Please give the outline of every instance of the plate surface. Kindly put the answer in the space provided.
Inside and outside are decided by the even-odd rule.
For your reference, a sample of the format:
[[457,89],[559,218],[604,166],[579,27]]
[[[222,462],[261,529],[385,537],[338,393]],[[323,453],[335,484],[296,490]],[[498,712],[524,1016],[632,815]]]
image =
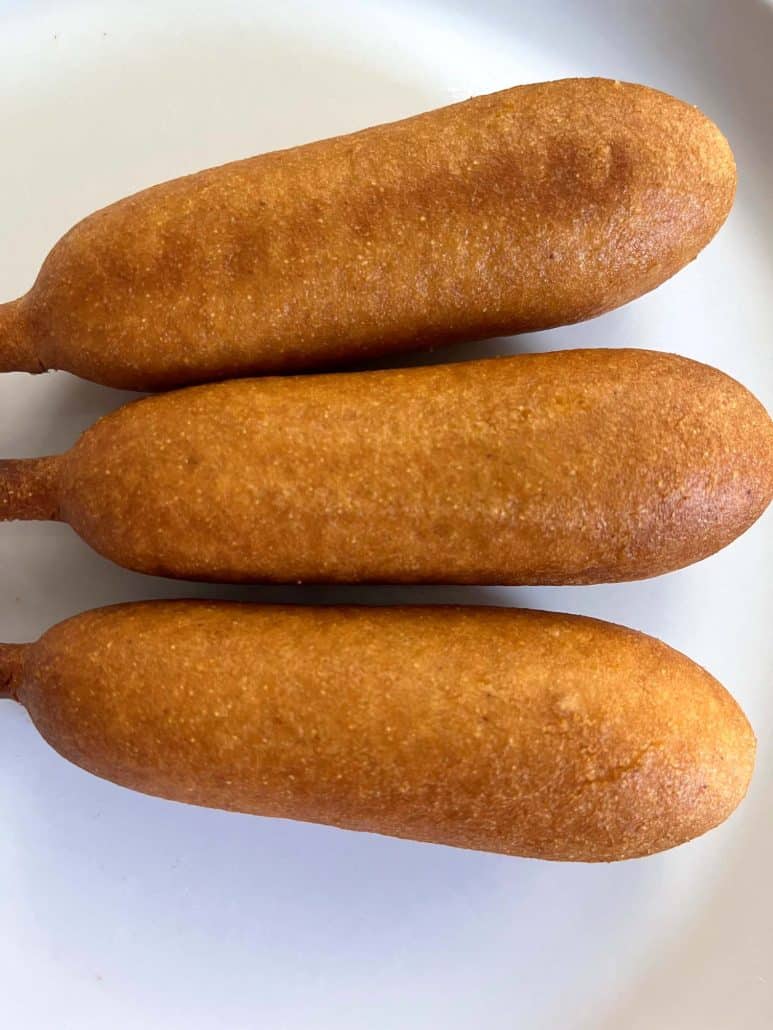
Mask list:
[[[606,867],[543,864],[197,809],[140,796],[104,783],[62,761],[43,743],[19,706],[0,703],[0,1005],[6,1026],[22,1028],[255,1028],[476,1028],[759,1030],[773,1025],[773,823],[769,811],[773,761],[773,517],[770,513],[737,543],[699,566],[643,584],[573,589],[219,589],[155,581],[111,567],[61,525],[0,526],[0,634],[4,640],[32,639],[53,623],[87,607],[140,597],[193,595],[300,601],[453,601],[501,603],[587,613],[656,634],[703,664],[737,695],[760,736],[759,763],[750,797],[727,825],[686,847],[646,860]],[[317,4],[238,2],[0,2],[0,300],[25,292],[50,246],[79,217],[145,185],[234,158],[357,128],[516,83],[590,73],[645,82],[695,102],[721,125],[735,149],[741,177],[737,205],[724,231],[694,264],[652,295],[583,326],[454,350],[450,357],[586,346],[642,346],[674,351],[715,364],[742,381],[773,409],[773,196],[769,182],[773,160],[773,7],[754,0],[674,0],[670,4],[577,0]],[[89,423],[127,396],[60,375],[0,377],[0,449],[5,457],[63,451]]]

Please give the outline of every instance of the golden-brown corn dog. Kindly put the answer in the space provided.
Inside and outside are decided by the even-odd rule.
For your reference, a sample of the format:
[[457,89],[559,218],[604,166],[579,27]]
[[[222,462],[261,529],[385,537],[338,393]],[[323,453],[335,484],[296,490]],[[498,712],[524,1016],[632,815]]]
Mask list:
[[519,87],[351,135],[241,161],[156,186],[96,213],[73,228],[50,253],[31,293],[0,308],[0,370],[63,369],[108,385],[147,390],[248,374],[314,368],[459,340],[534,330],[588,319],[651,290],[693,259],[725,220],[735,195],[735,166],[729,146],[717,127],[695,108],[656,90],[603,79],[574,79]]
[[590,350],[552,353],[406,370],[242,381],[199,387],[133,402],[96,423],[68,454],[53,458],[0,463],[0,518],[63,519],[102,554],[131,569],[162,575],[225,581],[350,581],[524,583],[589,583],[642,578],[673,570],[704,557],[731,541],[757,518],[773,495],[773,424],[759,402],[734,380],[704,365],[671,355],[633,350]]
[[736,702],[707,672],[661,642],[621,627],[575,616],[491,608],[302,608],[180,601],[126,605],[89,612],[54,627],[37,644],[0,647],[0,692],[23,703],[45,739],[65,757],[99,776],[147,793],[206,806],[298,819],[475,849],[560,860],[607,861],[645,855],[696,837],[726,818],[745,794],[754,763],[754,735]]

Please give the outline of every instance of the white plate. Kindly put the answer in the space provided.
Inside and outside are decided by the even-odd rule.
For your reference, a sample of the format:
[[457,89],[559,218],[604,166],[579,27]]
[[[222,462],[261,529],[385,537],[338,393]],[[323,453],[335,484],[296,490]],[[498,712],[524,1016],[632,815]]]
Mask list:
[[[705,665],[737,694],[760,737],[759,763],[751,795],[730,823],[690,845],[651,859],[605,867],[550,865],[190,808],[136,795],[96,779],[62,761],[42,742],[19,707],[0,704],[0,1011],[7,1028],[305,1028],[492,1028],[756,1030],[773,1026],[773,822],[770,817],[773,635],[773,524],[770,513],[736,544],[697,567],[644,584],[575,589],[186,589],[123,572],[98,558],[63,525],[0,526],[0,629],[5,640],[26,640],[80,609],[125,599],[188,593],[260,599],[483,600],[594,614],[654,633]],[[475,348],[478,353],[599,345],[653,346],[708,361],[740,379],[773,408],[770,169],[773,165],[773,8],[752,0],[478,2],[264,4],[254,2],[52,3],[0,1],[0,299],[26,291],[51,244],[79,217],[142,186],[232,158],[364,126],[523,81],[596,74],[650,83],[698,104],[721,125],[736,148],[741,188],[729,223],[698,261],[652,295],[590,324]],[[123,396],[61,375],[0,377],[0,449],[6,457],[59,451]]]

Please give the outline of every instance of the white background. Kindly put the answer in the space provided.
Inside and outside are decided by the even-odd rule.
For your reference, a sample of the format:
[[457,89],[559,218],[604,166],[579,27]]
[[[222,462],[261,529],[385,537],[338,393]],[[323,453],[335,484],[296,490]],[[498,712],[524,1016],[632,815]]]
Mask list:
[[[5,640],[31,640],[51,624],[84,608],[133,598],[189,594],[270,600],[485,601],[587,613],[629,624],[665,639],[707,667],[736,694],[759,732],[759,764],[750,797],[728,824],[693,844],[652,859],[605,867],[542,864],[185,807],[129,793],[71,767],[46,747],[19,706],[0,701],[0,1025],[15,1029],[240,1028],[548,1028],[562,1030],[761,1030],[773,1026],[773,822],[771,818],[773,711],[773,520],[770,514],[725,552],[689,570],[643,584],[573,589],[217,589],[155,581],[121,571],[94,555],[64,525],[0,525],[0,633]],[[773,192],[773,9],[759,0],[498,2],[334,3],[14,2],[0,1],[0,300],[28,289],[47,250],[72,223],[94,209],[150,183],[242,156],[356,128],[523,81],[592,74],[642,81],[697,103],[724,128],[737,154],[741,186],[730,222],[699,260],[648,298],[581,327],[453,350],[452,356],[601,345],[651,346],[708,361],[740,379],[773,409]],[[0,452],[6,457],[58,452],[126,395],[56,375],[0,377]]]

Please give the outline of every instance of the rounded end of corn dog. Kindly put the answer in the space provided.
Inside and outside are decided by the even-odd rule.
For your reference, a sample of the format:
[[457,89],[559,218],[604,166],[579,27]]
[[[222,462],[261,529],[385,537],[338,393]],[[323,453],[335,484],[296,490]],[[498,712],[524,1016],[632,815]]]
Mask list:
[[34,351],[22,305],[23,297],[13,301],[0,304],[0,372],[19,372],[38,373],[46,371],[46,366]]
[[[616,523],[616,546],[578,572],[574,584],[643,580],[674,572],[715,555],[743,535],[764,515],[773,500],[773,420],[763,404],[749,389],[724,372],[703,363],[672,354],[661,365],[657,352],[639,351],[630,369],[629,388],[647,383],[653,405],[648,419],[655,429],[642,451],[643,435],[629,454],[637,470],[627,489],[629,512]],[[610,527],[601,530],[594,540],[604,548],[603,535]],[[646,425],[647,417],[643,407],[639,410],[640,426]],[[662,465],[657,454],[670,455]],[[610,479],[610,499],[615,489]]]
[[[520,274],[538,285],[516,311],[499,307],[500,323],[481,326],[478,336],[536,331],[588,320],[620,307],[654,290],[696,259],[723,226],[734,204],[738,173],[730,144],[716,124],[694,105],[659,90],[642,85],[601,78],[581,78],[524,86],[519,133],[531,156],[535,187],[534,202],[540,216],[519,238],[531,242],[519,261]],[[508,293],[501,283],[498,297],[488,299],[489,312]]]
[[17,700],[17,692],[19,688],[23,670],[24,656],[28,645],[18,644],[0,644],[0,699],[8,699]]
[[0,460],[0,521],[41,521],[58,520],[58,459],[54,457],[13,460]]
[[608,631],[628,638],[630,651],[618,655],[617,675],[623,671],[629,653],[637,663],[619,683],[623,687],[617,704],[595,712],[595,726],[604,726],[601,748],[583,741],[583,721],[593,710],[593,704],[576,705],[572,693],[562,699],[559,705],[575,731],[571,745],[578,753],[561,795],[564,803],[554,822],[555,837],[543,840],[535,854],[547,859],[601,862],[647,857],[698,838],[725,822],[745,799],[754,773],[757,740],[747,716],[730,692],[702,667],[659,640],[615,626]]
[[667,93],[646,86],[603,79],[576,80],[578,95],[588,90],[587,109],[592,109],[595,95],[597,128],[609,152],[609,183],[622,189],[614,212],[596,249],[600,284],[604,282],[608,297],[599,296],[599,309],[582,311],[581,319],[616,308],[656,288],[694,260],[724,224],[734,204],[737,186],[737,169],[730,143],[716,124],[697,107]]

